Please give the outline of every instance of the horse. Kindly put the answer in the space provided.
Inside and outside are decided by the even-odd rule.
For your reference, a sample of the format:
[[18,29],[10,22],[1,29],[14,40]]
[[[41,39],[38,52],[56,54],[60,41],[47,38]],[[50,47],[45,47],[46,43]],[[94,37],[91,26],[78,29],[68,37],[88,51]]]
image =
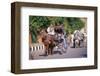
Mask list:
[[55,45],[54,42],[53,36],[52,36],[46,33],[48,32],[45,31],[43,32],[42,33],[42,41],[45,47],[45,54],[48,55],[52,55],[53,53],[53,49]]

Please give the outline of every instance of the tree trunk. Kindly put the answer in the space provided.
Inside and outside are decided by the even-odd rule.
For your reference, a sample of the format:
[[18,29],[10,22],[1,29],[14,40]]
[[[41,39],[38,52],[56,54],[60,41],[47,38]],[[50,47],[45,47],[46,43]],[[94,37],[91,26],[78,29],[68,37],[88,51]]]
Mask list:
[[29,36],[29,45],[33,44],[32,43],[32,33],[30,31]]

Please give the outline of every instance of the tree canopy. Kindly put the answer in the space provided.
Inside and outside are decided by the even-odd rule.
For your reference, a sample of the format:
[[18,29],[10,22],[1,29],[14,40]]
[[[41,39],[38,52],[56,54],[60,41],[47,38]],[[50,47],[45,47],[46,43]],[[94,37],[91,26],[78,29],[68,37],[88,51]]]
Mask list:
[[53,24],[54,25],[58,23],[59,24],[64,24],[64,28],[67,34],[68,33],[72,33],[76,30],[78,30],[82,29],[85,25],[83,21],[82,22],[81,18],[71,17],[60,17],[46,16],[29,16],[29,29],[32,34],[32,39],[34,43],[36,40],[37,34],[38,36],[38,31],[42,30],[40,29],[45,29],[49,26],[51,25],[49,24]]

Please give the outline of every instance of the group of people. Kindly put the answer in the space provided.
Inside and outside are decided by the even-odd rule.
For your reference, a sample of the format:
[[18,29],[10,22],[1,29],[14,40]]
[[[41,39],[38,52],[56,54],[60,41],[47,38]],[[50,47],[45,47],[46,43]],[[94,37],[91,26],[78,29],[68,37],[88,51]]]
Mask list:
[[82,47],[81,44],[85,42],[83,41],[86,41],[86,35],[80,31],[78,30],[76,30],[73,34],[69,34],[67,35],[66,31],[64,29],[64,25],[62,24],[54,26],[52,24],[46,29],[41,30],[40,34],[42,38],[41,39],[41,40],[43,43],[45,47],[45,54],[47,55],[51,54],[49,55],[52,55],[54,51],[60,51],[61,53],[62,54],[66,52],[68,47],[74,48],[81,47]]
[[75,30],[73,34],[69,34],[69,36],[67,38],[68,45],[72,48],[76,48],[87,47],[87,34],[84,32],[79,31],[81,30]]
[[65,52],[66,50],[64,49],[67,49],[67,43],[66,36],[66,32],[64,30],[64,25],[63,24],[57,25],[55,26],[51,24],[48,28],[44,29],[43,28],[40,32],[40,36],[42,37],[38,37],[39,39],[38,40],[40,44],[42,42],[44,44],[45,48],[45,54],[47,55],[51,54],[49,55],[53,54],[54,50],[57,51],[58,51],[58,50],[62,52],[62,51]]

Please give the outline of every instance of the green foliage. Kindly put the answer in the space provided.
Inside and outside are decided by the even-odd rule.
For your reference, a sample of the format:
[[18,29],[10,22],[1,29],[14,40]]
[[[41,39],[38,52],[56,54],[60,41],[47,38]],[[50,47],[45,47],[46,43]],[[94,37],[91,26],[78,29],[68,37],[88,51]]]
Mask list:
[[83,21],[79,18],[73,18],[69,17],[71,18],[67,18],[68,24],[69,22],[68,29],[70,33],[72,33],[76,30],[78,30],[82,29],[85,25]]
[[76,30],[79,30],[83,28],[84,27],[84,23],[80,18],[68,17],[59,17],[45,16],[29,16],[29,29],[32,34],[32,41],[35,42],[36,42],[36,40],[38,33],[41,29],[46,29],[49,25],[50,27],[50,23],[51,24],[55,25],[55,23],[60,24],[64,24],[64,28],[67,34],[68,33],[72,33]]
[[39,16],[30,16],[29,19],[29,29],[32,34],[32,41],[35,42],[36,42],[37,35],[40,30],[46,28],[50,25],[50,22],[47,17]]
[[48,17],[49,20],[51,24],[55,25],[55,23],[59,23],[62,24],[64,20],[64,17]]

